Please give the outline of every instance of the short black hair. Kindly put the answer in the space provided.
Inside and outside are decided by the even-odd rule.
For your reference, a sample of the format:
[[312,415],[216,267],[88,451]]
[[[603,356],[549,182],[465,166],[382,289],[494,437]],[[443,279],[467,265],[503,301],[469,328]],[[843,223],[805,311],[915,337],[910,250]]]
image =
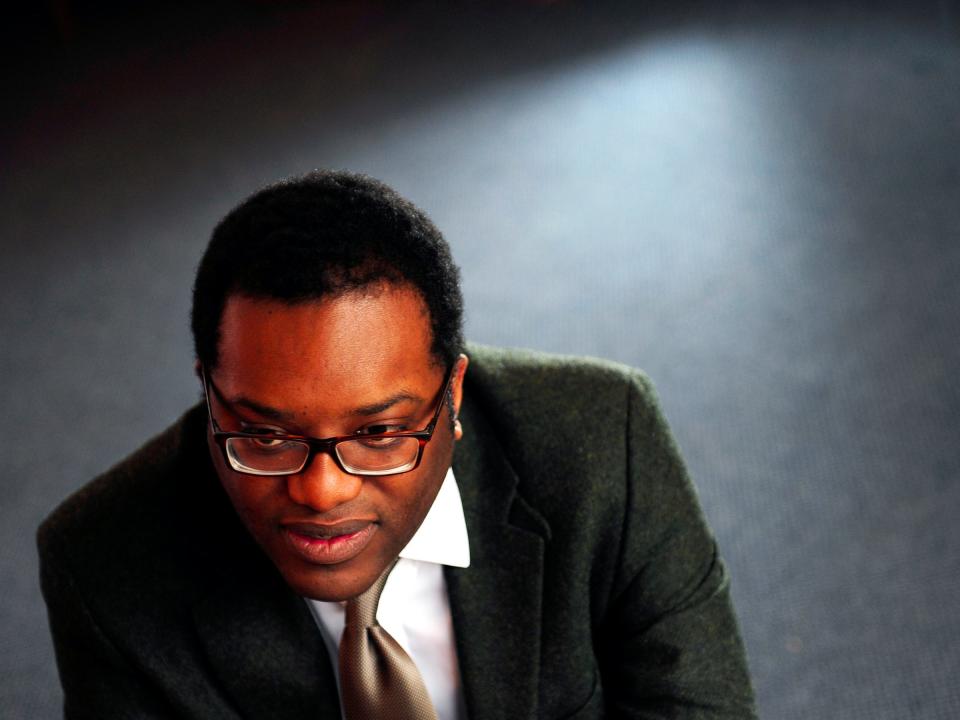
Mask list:
[[341,171],[316,171],[263,188],[234,209],[217,225],[199,265],[194,286],[191,322],[197,359],[210,371],[217,366],[221,319],[226,302],[231,295],[278,300],[292,304],[332,297],[385,282],[412,286],[422,297],[430,316],[434,360],[449,368],[463,348],[463,305],[459,271],[452,258],[448,244],[427,215],[383,183],[367,176]]

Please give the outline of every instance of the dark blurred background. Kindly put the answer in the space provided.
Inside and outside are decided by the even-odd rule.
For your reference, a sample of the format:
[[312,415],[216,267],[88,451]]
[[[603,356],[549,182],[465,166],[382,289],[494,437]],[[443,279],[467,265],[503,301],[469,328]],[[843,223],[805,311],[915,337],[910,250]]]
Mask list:
[[382,178],[429,212],[445,232],[463,269],[470,337],[476,341],[606,357],[645,368],[655,381],[732,571],[733,589],[764,718],[960,718],[960,383],[960,13],[957,2],[836,3],[336,2],[218,2],[51,2],[8,12],[0,32],[5,52],[0,140],[0,299],[0,426],[5,443],[0,516],[0,716],[15,718],[56,717],[62,701],[37,580],[34,528],[59,500],[163,428],[197,398],[187,321],[193,271],[213,225],[234,204],[266,182],[317,167],[350,168]]

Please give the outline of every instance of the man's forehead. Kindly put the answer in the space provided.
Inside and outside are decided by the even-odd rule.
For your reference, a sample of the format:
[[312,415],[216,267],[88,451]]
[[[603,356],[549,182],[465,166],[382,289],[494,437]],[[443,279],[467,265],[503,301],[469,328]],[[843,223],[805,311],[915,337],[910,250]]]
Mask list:
[[222,319],[216,376],[225,391],[250,393],[260,389],[273,395],[293,392],[292,387],[312,395],[365,396],[368,402],[377,402],[384,389],[428,383],[437,371],[433,356],[429,318],[420,294],[404,286],[388,286],[376,292],[357,291],[326,298],[293,303],[234,294],[227,300]]

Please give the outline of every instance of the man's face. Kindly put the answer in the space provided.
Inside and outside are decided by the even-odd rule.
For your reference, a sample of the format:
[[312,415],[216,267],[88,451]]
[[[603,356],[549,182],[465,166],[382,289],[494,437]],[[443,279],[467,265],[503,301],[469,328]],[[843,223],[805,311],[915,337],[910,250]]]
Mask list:
[[[322,438],[360,433],[423,429],[431,419],[445,376],[431,353],[432,335],[426,308],[418,292],[402,286],[386,285],[370,291],[352,292],[335,298],[293,304],[235,296],[229,297],[222,318],[218,365],[208,376],[219,392],[210,392],[212,414],[225,432],[265,428],[284,433]],[[342,472],[331,456],[318,452],[305,470],[294,475],[274,477],[237,473],[227,464],[208,430],[208,440],[216,472],[242,521],[290,585],[298,594],[320,600],[344,600],[365,590],[406,545],[426,515],[450,466],[454,438],[445,406],[418,468],[400,475],[362,478]],[[452,381],[454,407],[459,410],[466,359],[462,359]]]

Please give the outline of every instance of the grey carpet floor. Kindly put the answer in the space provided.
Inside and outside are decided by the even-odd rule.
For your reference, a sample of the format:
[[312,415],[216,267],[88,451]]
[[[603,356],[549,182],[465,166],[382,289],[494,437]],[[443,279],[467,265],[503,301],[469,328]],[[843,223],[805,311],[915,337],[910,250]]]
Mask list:
[[654,378],[727,560],[764,718],[960,718],[960,382],[960,12],[951,1],[880,7],[843,3],[800,6],[476,3],[445,11],[426,3],[329,3],[142,7],[98,14],[77,2],[71,41],[21,40],[4,71],[0,204],[3,229],[0,263],[0,427],[6,443],[0,502],[0,712],[6,718],[56,717],[61,698],[37,582],[33,531],[57,501],[169,423],[196,397],[186,316],[192,274],[213,223],[237,201],[265,182],[316,167],[346,167],[379,176],[427,210],[444,230],[463,269],[470,337],[481,342],[607,357],[642,367]]

